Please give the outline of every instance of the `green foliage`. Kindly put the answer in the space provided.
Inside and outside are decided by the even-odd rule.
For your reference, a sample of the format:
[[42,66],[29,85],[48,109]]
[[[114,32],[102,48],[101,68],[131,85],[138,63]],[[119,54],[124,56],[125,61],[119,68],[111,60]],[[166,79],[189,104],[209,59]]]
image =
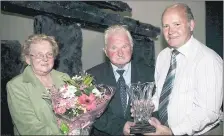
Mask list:
[[61,123],[60,130],[61,130],[63,134],[68,134],[69,130],[69,126],[65,123],[63,123],[65,122]]
[[82,95],[82,92],[79,90],[78,89],[75,93],[76,97],[77,95],[78,97]]
[[76,80],[69,78],[63,77],[63,81],[67,84],[72,85],[78,88],[79,88],[79,86],[83,84],[87,86],[91,86],[94,79],[92,75],[85,73],[82,75],[81,74],[81,79],[76,79]]
[[67,112],[63,113],[68,116],[70,118],[72,118],[74,115],[73,109],[69,109],[65,111]]
[[93,80],[93,77],[91,75],[87,74],[86,73],[86,77],[85,75],[84,78],[83,83],[88,86],[90,86]]
[[84,92],[88,97],[94,88],[94,86],[90,86],[90,87],[84,89]]
[[84,113],[84,111],[80,109],[79,109],[77,109],[78,116],[79,115]]

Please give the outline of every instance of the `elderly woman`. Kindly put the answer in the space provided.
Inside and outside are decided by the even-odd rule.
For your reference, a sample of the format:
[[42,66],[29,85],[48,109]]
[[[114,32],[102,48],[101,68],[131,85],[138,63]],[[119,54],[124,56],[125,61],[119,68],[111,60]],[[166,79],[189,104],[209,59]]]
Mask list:
[[53,69],[54,61],[55,58],[58,53],[58,46],[53,36],[40,35],[33,35],[28,38],[25,43],[22,47],[22,59],[27,65],[22,74],[15,77],[7,83],[7,92],[8,104],[11,116],[13,121],[14,127],[14,134],[17,135],[60,135],[61,133],[57,125],[56,118],[52,110],[51,104],[41,97],[45,94],[54,86],[57,88],[63,84],[63,77],[69,78],[67,74],[57,71]]

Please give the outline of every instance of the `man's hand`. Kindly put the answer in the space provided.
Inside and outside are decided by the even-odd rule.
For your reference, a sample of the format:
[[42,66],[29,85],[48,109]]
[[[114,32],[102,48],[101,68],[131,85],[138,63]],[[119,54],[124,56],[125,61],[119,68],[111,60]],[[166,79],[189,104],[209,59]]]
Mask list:
[[130,127],[135,125],[135,123],[133,122],[127,121],[124,126],[123,130],[123,134],[126,135],[130,135]]
[[162,125],[160,122],[160,121],[153,117],[151,117],[151,119],[149,121],[150,124],[156,128],[156,132],[154,133],[146,133],[143,135],[172,135],[172,130],[166,126]]

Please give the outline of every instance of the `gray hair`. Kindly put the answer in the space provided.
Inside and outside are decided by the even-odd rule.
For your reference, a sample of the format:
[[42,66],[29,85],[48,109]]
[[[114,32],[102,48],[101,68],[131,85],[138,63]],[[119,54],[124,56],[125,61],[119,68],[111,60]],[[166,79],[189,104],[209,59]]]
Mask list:
[[55,57],[58,55],[59,49],[58,45],[54,37],[52,36],[48,36],[44,34],[35,34],[28,37],[28,38],[22,46],[21,51],[21,59],[24,63],[25,61],[25,56],[30,54],[30,48],[31,44],[37,43],[41,41],[48,41],[52,46],[54,58]]
[[105,49],[107,47],[109,34],[110,34],[117,31],[122,31],[126,33],[128,37],[131,44],[131,47],[133,47],[133,39],[129,31],[125,26],[119,25],[115,25],[111,26],[105,30],[104,41],[105,39]]
[[163,13],[162,15],[162,19],[164,14],[169,8],[182,7],[185,9],[185,14],[189,22],[192,20],[194,20],[194,17],[192,12],[190,8],[187,4],[182,3],[179,3],[172,5],[166,8]]

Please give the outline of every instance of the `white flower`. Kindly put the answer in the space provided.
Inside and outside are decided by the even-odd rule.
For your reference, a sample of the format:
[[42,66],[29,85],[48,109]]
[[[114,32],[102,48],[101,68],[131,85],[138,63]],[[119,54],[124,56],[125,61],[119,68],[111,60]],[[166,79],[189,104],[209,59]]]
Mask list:
[[[63,90],[62,97],[65,98],[71,98],[75,97],[75,93],[77,90],[78,89],[74,86],[69,85],[68,87],[67,85],[67,88],[64,92]],[[64,87],[63,89],[65,89]]]
[[92,91],[93,95],[94,93],[96,97],[100,97],[101,99],[101,94],[99,90],[96,88],[95,87]]
[[81,80],[82,78],[83,77],[79,76],[76,75],[72,77],[72,80]]

